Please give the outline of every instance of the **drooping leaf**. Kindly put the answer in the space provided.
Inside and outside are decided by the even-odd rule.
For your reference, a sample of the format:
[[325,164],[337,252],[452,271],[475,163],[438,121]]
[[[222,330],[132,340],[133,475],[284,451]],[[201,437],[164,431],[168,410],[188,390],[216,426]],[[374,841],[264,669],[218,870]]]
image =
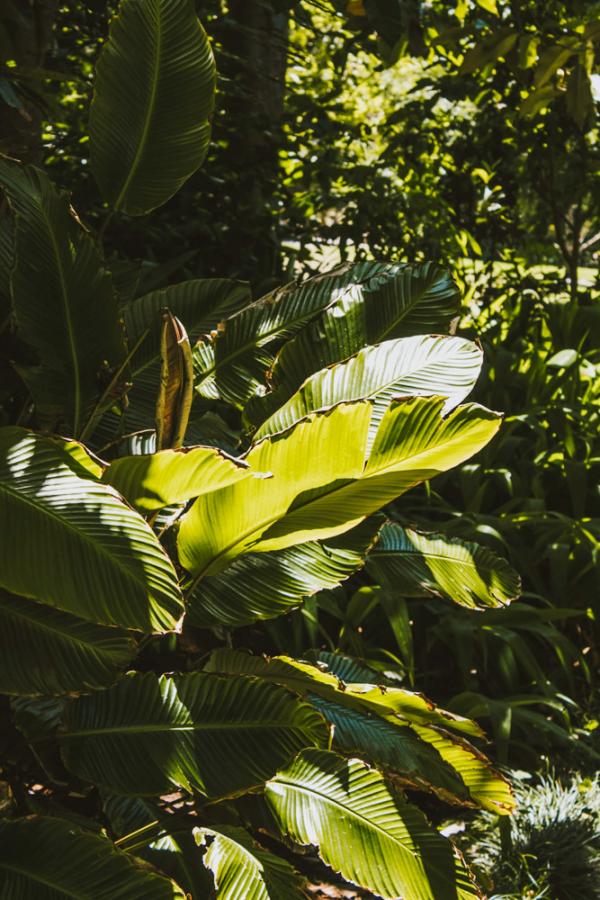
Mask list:
[[60,423],[61,428],[76,436],[80,434],[111,375],[124,358],[124,347],[119,326],[117,308],[108,270],[104,267],[93,240],[72,214],[67,196],[56,189],[43,172],[33,168],[25,168],[0,160],[0,185],[5,189],[15,214],[15,262],[11,277],[11,295],[18,336],[33,352],[37,359],[36,366],[18,366],[35,402],[37,415],[46,425]]
[[486,547],[440,534],[423,534],[396,524],[388,524],[382,529],[380,542],[369,559],[368,566],[373,576],[393,595],[413,597],[433,595],[443,596],[471,609],[477,609],[506,605],[518,596],[520,589],[519,577],[509,564]]
[[65,897],[78,898],[88,897],[97,900],[184,900],[184,892],[172,881],[139,864],[134,857],[116,850],[109,840],[81,829],[71,822],[63,819],[43,816],[31,816],[23,818],[0,820],[0,895],[11,900],[58,900]]
[[126,632],[120,629],[106,627],[87,622],[43,604],[0,592],[0,692],[8,694],[30,695],[46,695],[88,690],[108,686],[134,656],[135,645]]
[[305,896],[296,873],[290,864],[273,853],[261,849],[243,828],[219,825],[214,828],[201,828],[196,831],[197,842],[208,847],[203,858],[204,865],[213,872],[217,900],[287,900],[302,900]]
[[252,478],[199,498],[181,521],[178,538],[178,553],[182,565],[194,575],[214,574],[222,569],[232,560],[251,547],[271,524],[284,515],[297,496],[338,479],[357,478],[362,470],[368,426],[371,412],[368,403],[341,405],[326,413],[312,416],[297,424],[289,433],[264,440],[251,449],[245,459],[253,471],[273,475],[262,479]]
[[319,275],[300,283],[289,284],[261,298],[245,310],[227,320],[210,340],[198,344],[195,350],[196,387],[201,395],[211,399],[221,398],[236,405],[242,405],[249,399],[264,380],[264,374],[274,360],[272,354],[282,340],[288,340],[316,316],[348,293],[362,295],[362,291],[373,289],[383,281],[392,278],[405,267],[401,265],[364,262],[352,265],[344,264],[323,275]]
[[110,486],[77,475],[73,470],[73,459],[55,442],[18,427],[0,428],[0,526],[3,536],[1,548],[0,583],[10,591],[48,604],[94,622],[149,631],[173,628],[182,613],[182,601],[173,566],[146,522],[120,498]]
[[103,480],[117,489],[128,502],[145,512],[156,510],[174,504],[184,503],[202,494],[252,476],[252,472],[246,463],[231,457],[212,447],[191,447],[186,449],[160,451],[155,453],[121,457],[112,462],[104,473]]
[[317,712],[282,688],[245,678],[229,678],[203,673],[157,677],[154,673],[129,675],[110,690],[76,700],[69,706],[61,734],[65,765],[81,777],[117,793],[135,795],[161,795],[176,786],[214,797],[236,794],[261,784],[303,747],[324,744],[327,734],[323,720]]
[[475,344],[460,338],[443,336],[415,336],[385,342],[376,346],[365,348],[346,361],[321,370],[308,378],[301,387],[286,403],[264,422],[255,435],[255,440],[284,430],[310,413],[328,408],[340,402],[367,399],[373,399],[371,431],[374,435],[388,406],[394,397],[443,395],[447,397],[446,412],[464,400],[473,388],[480,372],[483,357],[482,352]]
[[401,337],[446,332],[452,319],[458,313],[458,290],[447,271],[432,262],[419,265],[387,267],[367,282],[351,286],[312,323],[284,345],[269,373],[270,394],[255,396],[243,411],[250,423],[259,423],[272,414],[315,372],[352,356],[365,347]]
[[223,572],[203,579],[192,593],[186,597],[187,622],[204,628],[220,624],[230,627],[237,627],[284,614],[297,607],[302,599],[326,588],[334,588],[363,566],[367,552],[374,541],[380,526],[378,522],[370,523],[338,541],[326,544],[310,542],[278,552],[262,554],[249,554],[236,560]]
[[212,50],[190,0],[121,0],[119,11],[113,22],[98,63],[90,121],[90,149],[92,170],[104,196],[115,208],[131,215],[144,215],[167,201],[204,161],[210,138],[210,118],[214,105],[216,73]]
[[421,812],[392,791],[379,773],[358,760],[347,760],[331,752],[306,750],[266,785],[266,799],[282,831],[300,844],[314,844],[325,862],[345,878],[386,898],[409,897],[413,900],[463,899],[477,896],[477,891],[450,842],[429,825]]

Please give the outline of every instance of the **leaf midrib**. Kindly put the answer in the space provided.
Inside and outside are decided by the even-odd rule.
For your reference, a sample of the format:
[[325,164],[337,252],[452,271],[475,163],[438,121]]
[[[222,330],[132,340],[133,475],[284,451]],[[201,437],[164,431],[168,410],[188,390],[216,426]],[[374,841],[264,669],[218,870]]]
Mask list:
[[111,726],[83,729],[61,732],[60,736],[61,740],[83,737],[114,734],[118,735],[184,732],[213,731],[252,731],[266,729],[283,731],[300,732],[304,731],[303,724],[276,720],[259,720],[249,723],[237,721],[227,722],[194,722],[189,724],[173,725],[167,723],[159,724]]
[[0,869],[2,869],[13,872],[27,879],[44,885],[66,896],[79,900],[92,900],[91,895],[84,895],[79,892],[73,893],[68,890],[62,885],[41,876],[35,866],[25,869],[3,859],[0,863]]
[[156,37],[153,62],[154,63],[150,88],[150,93],[146,111],[146,115],[141,134],[129,172],[114,205],[115,210],[120,209],[121,205],[138,170],[145,148],[155,108],[158,89],[160,61],[162,50],[162,14],[160,8],[156,17]]

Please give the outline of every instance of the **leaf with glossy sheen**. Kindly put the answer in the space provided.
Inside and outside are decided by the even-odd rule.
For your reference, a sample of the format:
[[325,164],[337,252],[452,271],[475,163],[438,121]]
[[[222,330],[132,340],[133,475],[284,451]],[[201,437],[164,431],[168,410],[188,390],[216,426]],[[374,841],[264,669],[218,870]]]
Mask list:
[[200,495],[250,477],[252,472],[246,463],[228,456],[214,447],[190,447],[176,450],[164,450],[157,453],[122,457],[112,462],[104,473],[103,480],[117,489],[128,502],[145,512],[156,510],[172,504],[184,503]]
[[261,849],[243,828],[219,825],[214,828],[201,828],[196,831],[197,842],[208,847],[203,858],[204,865],[213,873],[217,900],[282,900],[302,900],[306,896],[300,885],[299,878],[290,864],[273,853]]
[[248,554],[237,559],[223,572],[203,579],[186,599],[187,621],[202,628],[220,624],[229,627],[238,627],[285,614],[298,607],[303,599],[321,590],[335,587],[362,567],[369,549],[374,544],[381,522],[370,520],[358,529],[332,543],[309,542],[277,552],[265,554]]
[[80,477],[73,470],[73,459],[58,443],[17,427],[0,428],[0,530],[3,536],[0,553],[0,584],[10,591],[46,603],[90,621],[148,631],[173,629],[182,612],[182,602],[175,571],[158,540],[142,517],[125,503],[110,486]]
[[368,564],[372,575],[394,595],[414,597],[434,595],[445,597],[468,608],[477,609],[507,605],[519,595],[520,583],[518,575],[507,562],[486,547],[452,538],[442,534],[425,534],[393,524],[387,524],[381,532],[381,539]]
[[175,883],[136,861],[131,855],[118,851],[108,839],[82,829],[69,821],[53,817],[29,816],[24,818],[0,820],[0,896],[12,900],[58,900],[65,897],[103,900],[184,900],[185,894]]
[[[284,435],[273,436],[255,445],[244,458],[252,470],[272,477],[250,478],[199,498],[181,521],[178,537],[178,551],[181,564],[194,575],[211,575],[221,570],[237,556],[251,548],[268,528],[285,514],[299,494],[329,485],[335,480],[357,478],[362,470],[371,411],[368,403],[339,406],[326,413],[308,417]],[[286,546],[296,543],[291,539]]]
[[110,33],[98,61],[90,121],[90,144],[91,168],[105,198],[117,209],[131,215],[144,215],[167,201],[199,167],[205,158],[210,138],[210,118],[214,105],[216,74],[212,50],[190,0],[121,0],[118,13],[111,24]]
[[346,879],[385,898],[405,897],[417,900],[463,899],[477,896],[477,891],[450,842],[429,825],[421,812],[392,791],[379,773],[358,760],[347,760],[331,752],[306,750],[266,785],[265,794],[269,806],[281,830],[297,842],[316,846],[323,860]]
[[65,766],[83,778],[117,793],[135,795],[160,795],[177,786],[212,797],[233,795],[260,785],[304,746],[326,744],[327,732],[323,719],[317,712],[282,688],[245,678],[229,678],[205,673],[165,676],[146,673],[127,676],[111,689],[74,701],[68,708],[61,736]]
[[72,214],[68,196],[55,188],[44,173],[32,167],[25,168],[0,160],[0,185],[5,188],[15,215],[15,263],[11,277],[12,302],[18,337],[33,351],[36,364],[18,367],[33,397],[38,417],[53,428],[58,421],[61,429],[78,437],[100,394],[102,381],[122,362],[125,353],[110,276],[100,257],[94,241]]
[[24,695],[48,695],[90,690],[107,686],[113,682],[134,656],[135,644],[126,631],[94,624],[40,603],[0,592],[0,693]]
[[291,283],[261,298],[246,309],[224,322],[216,335],[197,345],[194,356],[198,393],[210,399],[223,399],[235,405],[243,405],[264,381],[264,374],[273,362],[273,353],[283,340],[288,340],[320,313],[347,293],[366,290],[404,269],[403,264],[386,264],[374,262],[362,262],[351,265],[344,264],[327,273],[313,277],[301,283]]
[[269,375],[271,393],[254,398],[244,412],[249,422],[260,423],[290,398],[307,378],[325,367],[349,358],[366,346],[401,337],[446,332],[459,307],[457,289],[448,272],[436,264],[427,262],[423,264],[391,267],[365,284],[347,291],[316,320],[285,345],[277,357]]
[[365,348],[346,361],[321,370],[308,378],[297,392],[258,429],[254,440],[285,430],[310,413],[328,408],[340,402],[367,399],[374,400],[371,430],[374,435],[386,410],[393,398],[401,396],[423,396],[442,395],[448,397],[445,409],[446,413],[463,400],[472,391],[480,372],[483,357],[481,349],[473,343],[460,338],[444,336],[416,336],[391,341]]
[[[501,425],[500,415],[475,404],[460,406],[446,417],[442,416],[445,398],[433,397],[415,397],[392,402],[383,417],[362,474],[345,483],[340,480],[308,494],[298,495],[289,511],[262,534],[254,549],[260,551],[280,549],[303,540],[322,539],[341,533],[393,500],[413,486],[455,466],[472,456],[488,443]],[[335,440],[342,443],[353,439],[351,434],[340,433]]]

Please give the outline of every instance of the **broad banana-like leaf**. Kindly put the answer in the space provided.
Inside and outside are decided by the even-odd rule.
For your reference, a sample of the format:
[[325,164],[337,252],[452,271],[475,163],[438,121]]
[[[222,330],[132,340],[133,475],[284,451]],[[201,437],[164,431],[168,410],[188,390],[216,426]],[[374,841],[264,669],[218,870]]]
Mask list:
[[167,201],[199,167],[205,158],[210,138],[210,118],[214,105],[216,74],[212,50],[190,0],[122,0],[98,62],[90,120],[90,151],[92,171],[105,198],[116,209],[131,215],[144,215]]
[[389,787],[381,775],[359,760],[347,760],[332,752],[309,750],[301,753],[290,766],[267,783],[265,790],[266,800],[281,830],[298,843],[316,845],[323,860],[346,879],[385,898],[407,897],[416,900],[465,899],[479,894],[450,842],[429,825],[422,813]]
[[360,287],[348,290],[316,320],[300,332],[282,348],[268,376],[271,393],[255,397],[243,412],[248,421],[257,424],[272,414],[315,372],[352,356],[365,347],[396,338],[444,332],[458,311],[458,291],[448,272],[436,264],[429,263],[390,268],[388,272]]
[[328,485],[337,480],[357,478],[362,471],[371,409],[368,403],[338,406],[326,413],[312,416],[297,424],[290,432],[264,440],[251,449],[245,459],[253,471],[274,477],[252,478],[197,499],[191,509],[181,520],[178,538],[178,553],[182,565],[195,576],[215,574],[241,553],[250,548],[270,526],[285,514],[297,496]]
[[185,894],[175,883],[136,861],[131,855],[118,851],[108,839],[84,830],[67,820],[44,816],[29,816],[24,818],[0,819],[0,895],[11,900],[58,900],[65,897],[104,900],[184,900]]
[[374,553],[369,560],[369,569],[374,578],[387,588],[392,596],[396,595],[414,597],[434,595],[445,597],[471,609],[477,609],[507,605],[520,594],[520,581],[517,574],[508,563],[488,548],[441,534],[423,534],[396,524],[387,524],[381,532],[381,539]]
[[297,392],[258,429],[255,440],[283,431],[310,413],[328,408],[340,402],[367,399],[374,400],[371,429],[373,437],[393,397],[442,395],[448,398],[444,411],[449,412],[471,392],[479,375],[483,358],[482,350],[472,342],[456,337],[419,335],[385,342],[379,345],[365,348],[346,361],[321,370],[308,378]]
[[363,527],[339,540],[339,547],[333,542],[325,545],[318,542],[310,542],[278,552],[263,554],[248,554],[237,559],[225,571],[202,580],[191,594],[186,597],[187,622],[204,628],[220,624],[230,627],[239,627],[259,620],[272,618],[286,613],[297,607],[302,599],[326,588],[333,588],[361,568],[369,549],[375,542],[380,523],[369,520]]
[[252,472],[245,462],[235,459],[213,447],[191,447],[177,450],[164,450],[156,453],[121,457],[112,462],[104,473],[103,480],[117,489],[126,500],[141,511],[148,512],[163,508],[170,505],[183,503],[202,494],[252,476]]
[[[182,322],[192,343],[198,340],[201,334],[208,333],[216,328],[220,320],[247,306],[251,299],[249,287],[246,283],[225,279],[196,279],[157,290],[138,298],[124,307],[122,313],[126,328],[129,348],[133,353],[131,361],[131,378],[134,385],[128,393],[128,407],[125,414],[125,430],[132,431],[147,428],[154,428],[155,405],[160,385],[160,372],[162,312],[166,308]],[[109,428],[105,428],[107,439],[112,436]],[[114,416],[110,416],[111,424],[115,425]]]
[[421,739],[409,725],[393,724],[364,712],[337,704],[316,695],[309,695],[310,701],[334,727],[333,748],[349,755],[356,755],[394,776],[394,782],[411,789],[431,791],[447,802],[469,805],[476,805],[460,775],[447,763],[433,747]]
[[10,591],[48,604],[94,622],[148,631],[173,629],[183,610],[176,574],[169,559],[145,520],[124,502],[110,486],[77,475],[73,470],[73,459],[58,443],[18,427],[0,428],[0,527],[3,537],[0,554],[0,584]]
[[414,485],[460,463],[485,446],[501,424],[499,415],[476,405],[461,406],[444,419],[441,414],[445,399],[416,397],[393,402],[383,416],[369,459],[365,459],[372,407],[367,401],[343,404],[300,421],[288,431],[264,439],[251,449],[245,459],[256,471],[273,472],[273,479],[248,480],[199,498],[181,521],[178,542],[180,561],[198,580],[223,569],[233,558],[250,549],[259,552],[278,550],[306,541],[330,538],[348,530]]
[[210,399],[223,399],[235,405],[243,405],[264,381],[264,374],[273,362],[273,351],[284,340],[289,339],[320,313],[346,293],[373,289],[387,278],[392,280],[404,265],[362,262],[354,265],[344,264],[327,273],[313,277],[302,283],[289,284],[261,298],[245,310],[222,323],[217,334],[197,345],[195,352],[196,387],[201,395]]
[[34,695],[60,694],[104,687],[112,683],[120,672],[131,660],[135,652],[135,645],[127,632],[90,623],[46,605],[0,592],[0,692],[5,694]]
[[[415,397],[392,402],[384,414],[364,469],[358,477],[344,483],[339,475],[337,481],[311,493],[297,496],[288,512],[263,531],[254,548],[258,551],[276,550],[304,540],[323,539],[347,530],[415,485],[457,465],[470,457],[488,443],[500,426],[501,416],[476,404],[461,405],[446,417],[441,416],[446,399],[437,397]],[[341,430],[335,442],[352,441],[354,436]]]
[[219,825],[214,828],[196,829],[196,840],[201,845],[208,846],[203,858],[204,865],[213,872],[217,900],[276,900],[302,900],[306,896],[300,885],[299,878],[290,864],[273,853],[262,850],[244,829],[232,826]]
[[128,675],[113,688],[75,701],[68,707],[61,735],[65,765],[79,776],[116,793],[135,795],[160,795],[177,786],[212,797],[230,796],[260,785],[302,748],[313,745],[323,746],[327,739],[327,729],[320,714],[282,688],[244,677],[230,678],[203,673],[157,677],[154,673]]
[[80,435],[102,392],[123,360],[125,352],[110,275],[101,260],[93,240],[72,214],[67,195],[58,191],[44,173],[34,168],[23,168],[0,160],[0,184],[6,191],[15,214],[15,263],[11,277],[12,302],[18,336],[37,356],[36,366],[18,366],[35,402],[37,415],[46,424],[57,425],[76,436]]
[[156,450],[181,448],[185,437],[190,414],[193,396],[193,368],[190,343],[186,330],[182,324],[168,309],[162,313],[163,325],[161,340],[161,370],[160,387],[157,398],[155,419],[156,425]]
[[392,687],[385,687],[375,684],[344,683],[324,669],[308,663],[283,656],[268,659],[237,651],[221,649],[212,654],[206,666],[206,671],[227,674],[242,674],[256,676],[264,680],[282,685],[302,695],[313,694],[352,709],[377,716],[393,723],[411,723],[443,729],[449,729],[475,737],[484,737],[482,730],[475,722],[438,708],[423,695]]

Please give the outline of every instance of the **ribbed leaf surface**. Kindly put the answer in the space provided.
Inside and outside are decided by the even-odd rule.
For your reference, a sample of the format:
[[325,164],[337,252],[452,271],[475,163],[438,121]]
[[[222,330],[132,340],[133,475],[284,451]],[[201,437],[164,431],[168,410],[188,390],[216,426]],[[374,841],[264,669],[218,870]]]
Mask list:
[[[178,538],[178,553],[182,565],[195,576],[215,574],[241,553],[248,550],[273,523],[283,516],[298,495],[340,479],[357,478],[362,471],[371,410],[368,403],[341,405],[326,413],[313,416],[299,423],[288,433],[269,438],[253,447],[245,458],[252,471],[259,473],[272,473],[273,477],[249,478],[223,489],[198,498],[188,513],[182,518]],[[295,543],[291,539],[286,546]]]
[[351,357],[366,346],[401,337],[446,332],[451,320],[458,312],[458,291],[448,272],[434,263],[390,267],[367,283],[347,291],[317,319],[283,347],[276,360],[269,377],[272,393],[254,399],[244,412],[250,422],[259,423],[269,416],[289,398],[309,376],[325,367]]
[[197,831],[197,841],[208,846],[202,861],[213,873],[217,900],[282,900],[302,900],[306,895],[301,889],[298,877],[289,863],[270,852],[260,849],[248,833],[241,828],[220,825],[213,829],[204,828]]
[[100,626],[80,619],[46,605],[0,592],[0,692],[9,694],[38,695],[60,694],[103,687],[113,682],[134,655],[135,645],[127,633],[119,629]]
[[104,473],[103,480],[117,489],[132,505],[145,512],[162,508],[171,504],[183,503],[200,495],[250,477],[251,473],[247,464],[228,456],[215,448],[202,447],[173,450],[165,450],[152,454],[122,457],[114,461]]
[[403,266],[369,262],[363,262],[353,265],[342,265],[328,273],[314,277],[300,284],[292,283],[267,295],[239,314],[227,320],[211,340],[198,345],[195,352],[195,364],[198,392],[209,399],[221,398],[237,405],[243,405],[255,392],[264,379],[264,374],[273,362],[272,352],[285,340],[289,339],[311,320],[348,291],[358,291],[402,270]]
[[99,900],[171,900],[185,897],[183,891],[173,882],[140,865],[131,855],[117,851],[109,840],[85,831],[68,821],[56,818],[32,816],[24,818],[0,820],[0,896],[6,900],[62,900],[66,897]]
[[108,486],[74,474],[72,458],[57,443],[17,427],[0,428],[0,530],[3,536],[1,547],[0,584],[13,592],[44,602],[91,621],[148,631],[172,629],[182,613],[182,602],[173,566],[147,523]]
[[41,171],[33,168],[22,168],[0,160],[0,184],[5,188],[15,214],[15,263],[11,277],[11,291],[18,336],[33,352],[38,364],[18,369],[33,395],[37,414],[42,421],[78,436],[98,398],[101,384],[123,359],[125,350],[118,322],[118,313],[109,272],[103,265],[93,240],[72,215],[67,195],[58,191]]
[[505,605],[516,598],[520,591],[519,577],[507,562],[486,547],[452,538],[442,534],[424,534],[390,523],[381,531],[381,539],[374,553],[369,560],[369,568],[373,576],[395,595],[414,597],[433,595],[446,597],[464,606],[475,609]]
[[428,824],[422,813],[390,789],[380,774],[358,760],[347,760],[327,751],[305,750],[289,767],[266,784],[266,799],[281,829],[299,843],[316,845],[323,860],[345,878],[386,898],[406,897],[412,900],[434,900],[476,897],[477,891],[450,843]]
[[73,702],[68,709],[62,734],[64,763],[79,776],[117,793],[136,795],[158,795],[178,786],[213,797],[235,794],[261,784],[303,747],[324,744],[328,738],[323,718],[307,704],[300,701],[282,688],[242,677],[228,678],[202,673],[158,677],[152,673],[129,675],[111,689]]
[[[345,483],[339,480],[321,490],[298,496],[290,510],[263,533],[255,548],[259,551],[280,549],[298,541],[327,537],[342,532],[384,506],[413,486],[459,464],[485,446],[500,426],[501,416],[475,404],[458,407],[446,418],[441,417],[445,399],[437,397],[415,397],[392,402],[382,418],[370,455],[362,473],[352,481]],[[336,439],[340,443],[353,440],[352,435],[344,435],[341,430]]]
[[365,348],[345,362],[321,370],[308,378],[297,392],[258,429],[255,440],[284,430],[310,413],[328,408],[339,402],[373,398],[373,413],[371,429],[374,435],[393,397],[442,395],[448,398],[444,411],[449,411],[466,397],[473,388],[480,372],[483,357],[482,352],[474,343],[456,337],[434,336],[416,336],[396,340]]
[[206,154],[210,138],[210,116],[213,110],[216,78],[214,60],[208,39],[197,18],[192,0],[122,0],[98,62],[90,122],[90,146],[92,170],[104,196],[114,207],[131,215],[145,214],[168,200],[201,164]]

